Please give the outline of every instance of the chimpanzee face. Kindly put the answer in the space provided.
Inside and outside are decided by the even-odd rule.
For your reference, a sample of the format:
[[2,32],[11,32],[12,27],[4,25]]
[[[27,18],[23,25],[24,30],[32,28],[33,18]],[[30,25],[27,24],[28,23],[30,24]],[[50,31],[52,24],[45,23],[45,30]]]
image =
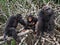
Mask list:
[[53,10],[49,7],[47,7],[47,6],[43,8],[43,11],[45,15],[49,15],[52,14]]
[[16,15],[17,19],[18,20],[22,19],[22,15],[20,14],[18,14]]
[[31,22],[32,21],[32,17],[29,17],[28,20],[29,21]]

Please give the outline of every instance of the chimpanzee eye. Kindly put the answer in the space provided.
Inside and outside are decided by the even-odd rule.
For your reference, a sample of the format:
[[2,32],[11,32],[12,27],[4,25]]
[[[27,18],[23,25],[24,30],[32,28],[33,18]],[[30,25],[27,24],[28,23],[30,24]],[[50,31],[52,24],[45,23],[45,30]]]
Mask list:
[[49,8],[45,10],[50,10],[50,8]]

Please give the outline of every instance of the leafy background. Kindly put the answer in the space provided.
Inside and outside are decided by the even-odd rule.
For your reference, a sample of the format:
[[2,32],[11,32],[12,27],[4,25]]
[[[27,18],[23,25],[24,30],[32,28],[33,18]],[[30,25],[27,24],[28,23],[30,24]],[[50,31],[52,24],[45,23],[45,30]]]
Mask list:
[[[6,20],[7,20],[9,16],[14,15],[16,15],[18,13],[23,14],[21,15],[25,18],[27,15],[31,14],[35,16],[37,16],[37,15],[39,11],[42,7],[43,4],[48,4],[46,3],[50,2],[53,8],[57,14],[56,13],[57,16],[60,15],[59,9],[57,8],[60,8],[60,0],[0,0],[0,34],[2,34],[2,31],[6,22]],[[13,40],[11,45],[15,45]],[[59,23],[60,23],[60,22],[59,21]],[[7,44],[6,43],[6,45],[7,45]]]
[[[9,15],[14,15],[18,13],[21,13],[23,15],[27,15],[25,14],[32,13],[34,16],[34,14],[37,15],[37,12],[43,3],[48,3],[49,1],[53,1],[53,3],[58,4],[60,4],[60,0],[0,0],[0,11],[1,9],[0,14],[0,22],[4,23],[7,17],[11,16]],[[1,15],[2,15],[2,16],[1,17]]]

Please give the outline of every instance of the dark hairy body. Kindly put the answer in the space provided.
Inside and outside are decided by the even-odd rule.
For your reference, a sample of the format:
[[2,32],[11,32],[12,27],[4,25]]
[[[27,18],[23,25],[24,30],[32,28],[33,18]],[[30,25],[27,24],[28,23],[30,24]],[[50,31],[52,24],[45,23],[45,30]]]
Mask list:
[[43,36],[44,32],[50,33],[53,32],[54,28],[54,15],[55,17],[54,12],[50,7],[45,6],[44,8],[43,6],[43,10],[42,8],[40,12],[39,11],[38,20],[38,26],[37,24],[38,35],[41,33]]
[[[5,36],[7,35],[13,37],[17,42],[19,39],[19,37],[17,35],[16,28],[18,24],[19,23],[23,25],[25,25],[25,24],[24,20],[23,20],[21,15],[19,14],[18,14],[15,16],[13,15],[9,17],[8,21],[6,22],[5,31],[4,30]],[[24,23],[23,24],[23,22],[24,22]]]
[[[32,16],[33,15],[29,15],[31,16],[28,16],[26,23],[25,30],[28,29],[32,29],[35,33],[35,30],[36,26],[35,26],[38,20],[37,18]],[[30,19],[28,18],[31,17],[32,20],[31,21],[27,20]]]

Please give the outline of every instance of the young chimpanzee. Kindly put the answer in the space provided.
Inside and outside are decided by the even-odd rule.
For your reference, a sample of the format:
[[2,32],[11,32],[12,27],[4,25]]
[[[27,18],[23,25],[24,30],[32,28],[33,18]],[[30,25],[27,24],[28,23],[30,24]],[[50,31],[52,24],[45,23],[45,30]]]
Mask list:
[[44,32],[49,32],[53,31],[54,27],[53,23],[54,25],[54,19],[53,21],[54,16],[54,12],[53,9],[48,6],[44,6],[39,13],[38,18],[38,26],[37,31],[38,29],[38,36],[41,32],[42,35],[44,35]]
[[37,18],[32,15],[29,15],[27,18],[26,27],[25,25],[25,30],[28,29],[32,29],[35,33],[35,26],[37,22]]
[[[11,36],[18,42],[20,41],[19,37],[17,35],[16,28],[18,24],[19,23],[23,25],[25,25],[25,23],[23,19],[22,18],[21,14],[16,14],[18,15],[13,16],[15,15],[10,16],[6,24],[5,30],[4,33],[4,35],[5,33],[4,38],[6,38],[6,35]],[[23,24],[23,22],[24,22],[24,23]]]

